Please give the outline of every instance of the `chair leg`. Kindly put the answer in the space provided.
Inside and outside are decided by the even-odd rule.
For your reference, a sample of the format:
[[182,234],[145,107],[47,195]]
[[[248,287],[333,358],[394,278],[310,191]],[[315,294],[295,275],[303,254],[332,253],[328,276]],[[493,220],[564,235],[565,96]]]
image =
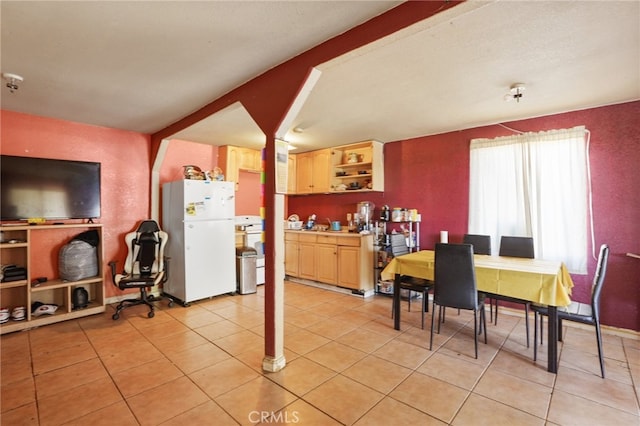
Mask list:
[[490,322],[493,323],[493,300],[494,299],[488,298],[490,309]]
[[497,325],[498,315],[498,301],[499,300],[495,299],[493,301],[495,304],[495,312],[494,321],[494,325]]
[[538,330],[537,326],[538,320],[538,314],[535,310],[534,313],[534,334],[533,357],[533,361],[536,362],[537,358],[537,338]]
[[424,308],[424,299],[421,308],[421,329],[424,330],[424,317],[425,313]]
[[477,310],[474,310],[474,341],[475,359],[479,358],[478,357],[478,314]]
[[596,334],[598,349],[599,358],[601,373],[602,378],[604,379],[605,377],[605,370],[603,352],[603,347],[600,326],[599,321],[596,321],[595,326],[596,330]]
[[529,321],[529,304],[525,302],[525,316],[526,336],[526,340],[527,348],[531,347],[530,346],[530,340]]
[[[435,304],[432,308],[432,319],[430,331],[430,342],[429,349],[431,352],[432,348],[432,345],[433,337],[435,322],[435,315],[436,313]],[[439,323],[439,317],[438,319],[438,325]],[[440,316],[439,314],[438,317]]]
[[481,312],[481,323],[484,328],[484,343],[487,344],[487,333],[486,314],[484,307]]
[[421,322],[421,327],[423,331],[424,329],[424,321],[426,312],[428,312],[428,294],[427,292],[423,292],[422,298],[423,298],[422,302]]

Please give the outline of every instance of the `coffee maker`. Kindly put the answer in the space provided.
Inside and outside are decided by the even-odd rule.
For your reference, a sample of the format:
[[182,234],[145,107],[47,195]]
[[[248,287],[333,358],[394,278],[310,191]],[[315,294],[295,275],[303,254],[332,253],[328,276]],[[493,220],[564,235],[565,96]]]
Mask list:
[[372,231],[374,226],[372,221],[374,212],[375,204],[369,201],[362,201],[357,204],[357,209],[356,213],[357,217],[358,231]]

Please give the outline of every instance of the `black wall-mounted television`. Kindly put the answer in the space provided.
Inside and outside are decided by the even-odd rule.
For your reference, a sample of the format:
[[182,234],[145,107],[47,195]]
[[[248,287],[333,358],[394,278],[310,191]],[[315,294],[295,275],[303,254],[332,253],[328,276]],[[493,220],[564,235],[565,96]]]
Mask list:
[[42,218],[47,220],[66,219],[90,219],[99,218],[101,214],[101,163],[89,162],[0,155],[0,215],[2,221],[23,220],[33,218]]

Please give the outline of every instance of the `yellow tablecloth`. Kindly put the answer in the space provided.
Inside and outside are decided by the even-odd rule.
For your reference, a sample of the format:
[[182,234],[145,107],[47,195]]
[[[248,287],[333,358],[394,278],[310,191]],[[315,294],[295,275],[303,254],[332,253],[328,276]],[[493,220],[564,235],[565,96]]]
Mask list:
[[[474,255],[474,261],[478,291],[492,293],[551,306],[568,306],[571,302],[570,296],[573,283],[565,265],[561,262],[496,256]],[[433,280],[435,267],[434,250],[424,250],[393,258],[381,273],[382,280],[393,280],[396,273]]]

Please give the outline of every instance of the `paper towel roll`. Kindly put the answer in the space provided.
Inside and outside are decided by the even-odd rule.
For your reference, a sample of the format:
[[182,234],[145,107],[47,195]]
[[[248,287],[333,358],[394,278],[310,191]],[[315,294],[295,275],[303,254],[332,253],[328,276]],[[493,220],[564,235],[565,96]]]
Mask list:
[[448,231],[440,231],[440,242],[443,243],[448,243]]

